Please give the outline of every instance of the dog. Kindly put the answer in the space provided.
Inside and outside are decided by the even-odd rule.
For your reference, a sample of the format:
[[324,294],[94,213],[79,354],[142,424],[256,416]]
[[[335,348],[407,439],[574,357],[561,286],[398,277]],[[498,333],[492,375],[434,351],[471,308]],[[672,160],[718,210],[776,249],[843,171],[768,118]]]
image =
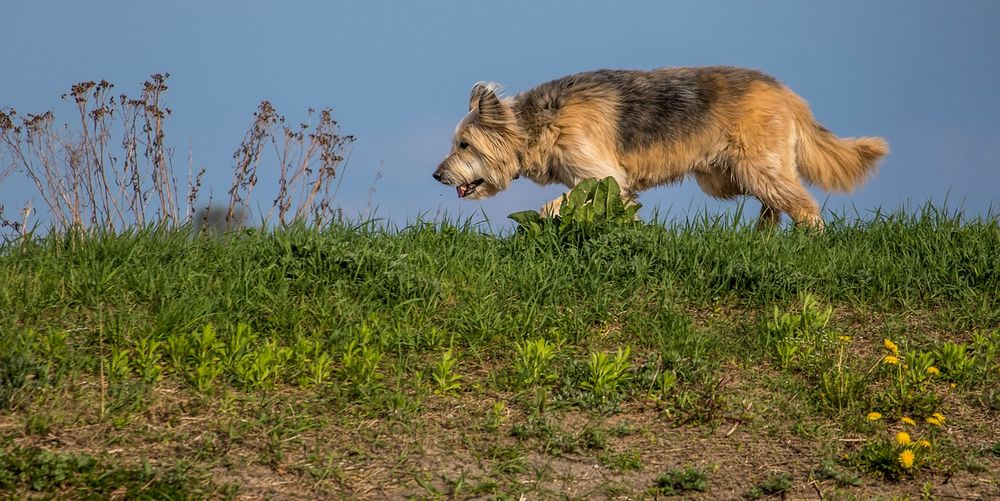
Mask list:
[[[477,200],[495,195],[523,176],[543,185],[559,183],[571,188],[584,179],[614,177],[622,190],[623,199],[634,200],[640,191],[694,177],[704,192],[721,199],[751,195],[762,203],[758,226],[764,228],[778,225],[784,212],[798,225],[823,229],[819,205],[803,185],[803,180],[827,191],[850,191],[866,180],[889,149],[887,141],[879,137],[839,138],[815,120],[807,102],[774,78],[759,71],[738,66],[662,68],[653,70],[602,70],[585,72],[554,80],[512,97],[501,96],[499,84],[479,82],[472,87],[467,113],[455,129],[451,151],[432,174],[437,181],[455,188],[459,198]],[[542,207],[543,215],[557,216],[562,196]]]

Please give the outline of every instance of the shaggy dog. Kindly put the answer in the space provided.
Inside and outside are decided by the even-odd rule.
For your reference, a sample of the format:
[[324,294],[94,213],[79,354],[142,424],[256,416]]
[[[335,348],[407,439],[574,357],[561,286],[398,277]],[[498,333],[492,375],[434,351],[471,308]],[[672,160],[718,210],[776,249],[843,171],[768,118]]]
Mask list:
[[[432,175],[437,181],[455,187],[460,198],[483,199],[507,188],[511,181],[523,175],[540,184],[560,183],[572,188],[583,179],[614,177],[622,189],[622,196],[629,200],[645,189],[679,181],[692,174],[705,192],[720,199],[749,195],[762,201],[760,227],[779,224],[782,213],[788,213],[797,225],[823,228],[819,206],[802,184],[802,179],[825,190],[849,191],[863,182],[889,148],[885,140],[877,137],[839,138],[817,122],[805,101],[774,78],[755,70],[733,67],[660,68],[652,71],[600,70],[560,78],[512,97],[500,97],[497,84],[476,83],[471,92],[468,112],[455,129],[452,150]],[[543,206],[542,213],[557,214],[562,197]]]

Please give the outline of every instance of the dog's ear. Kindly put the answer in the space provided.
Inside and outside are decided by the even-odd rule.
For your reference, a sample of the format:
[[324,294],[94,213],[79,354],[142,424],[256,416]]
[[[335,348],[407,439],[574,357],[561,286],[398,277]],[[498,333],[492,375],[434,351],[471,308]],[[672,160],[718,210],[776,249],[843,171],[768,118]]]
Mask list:
[[486,86],[484,82],[478,82],[474,84],[470,92],[469,101],[469,110],[470,112],[478,108],[480,99],[484,95],[487,90]]
[[490,94],[496,97],[496,92],[501,88],[499,84],[492,82],[479,82],[475,83],[471,90],[469,100],[469,112],[479,108],[483,98]]
[[480,124],[486,126],[503,123],[505,118],[503,105],[497,94],[500,88],[499,84],[479,82],[474,85],[471,91],[470,96],[469,111],[477,111]]

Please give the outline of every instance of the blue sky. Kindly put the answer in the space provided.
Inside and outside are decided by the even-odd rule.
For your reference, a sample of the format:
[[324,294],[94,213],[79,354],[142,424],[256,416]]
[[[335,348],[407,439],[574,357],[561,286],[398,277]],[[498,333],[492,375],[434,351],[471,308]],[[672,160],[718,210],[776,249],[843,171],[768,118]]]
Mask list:
[[[485,215],[500,226],[509,212],[536,208],[562,191],[556,187],[541,188],[524,179],[493,199],[477,202],[456,200],[455,191],[433,181],[431,172],[448,150],[454,126],[466,111],[469,86],[479,80],[500,81],[511,94],[565,74],[592,69],[727,64],[754,67],[775,75],[810,102],[818,119],[840,136],[880,135],[888,139],[893,150],[874,179],[851,195],[815,193],[828,209],[856,208],[860,213],[929,201],[960,205],[973,214],[1000,207],[1000,63],[1000,2],[992,0],[934,1],[667,1],[362,2],[154,1],[5,1],[0,6],[0,105],[31,113],[54,108],[64,121],[71,116],[58,98],[73,82],[105,78],[131,94],[150,73],[170,72],[168,140],[178,151],[175,163],[183,166],[190,146],[196,167],[206,167],[217,198],[227,190],[232,158],[259,100],[268,99],[292,122],[304,119],[307,108],[331,107],[344,132],[358,136],[338,201],[349,214],[365,211],[376,172],[382,173],[373,198],[380,216],[402,224],[422,214]],[[732,202],[713,202],[691,180],[644,194],[645,213],[655,207],[675,213],[733,208]],[[11,177],[0,188],[0,200],[10,208],[24,203],[25,182]]]

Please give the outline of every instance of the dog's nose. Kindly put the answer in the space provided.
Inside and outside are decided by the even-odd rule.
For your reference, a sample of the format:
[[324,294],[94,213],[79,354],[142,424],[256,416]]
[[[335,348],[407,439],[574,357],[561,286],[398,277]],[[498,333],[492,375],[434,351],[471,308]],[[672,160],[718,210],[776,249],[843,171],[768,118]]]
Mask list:
[[443,176],[442,175],[440,172],[441,171],[435,171],[432,176],[435,180],[440,182]]

